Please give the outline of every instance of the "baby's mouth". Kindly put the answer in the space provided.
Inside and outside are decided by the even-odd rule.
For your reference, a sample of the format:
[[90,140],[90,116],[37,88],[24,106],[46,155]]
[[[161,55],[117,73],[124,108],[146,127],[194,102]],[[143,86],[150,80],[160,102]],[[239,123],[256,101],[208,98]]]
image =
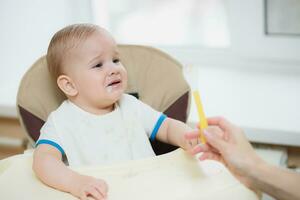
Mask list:
[[121,79],[117,79],[112,81],[106,86],[107,93],[108,91],[109,93],[113,91],[113,89],[118,87],[121,83],[122,82]]
[[113,86],[117,85],[121,83],[121,80],[116,80],[114,81],[113,81],[107,85],[107,87],[112,86]]

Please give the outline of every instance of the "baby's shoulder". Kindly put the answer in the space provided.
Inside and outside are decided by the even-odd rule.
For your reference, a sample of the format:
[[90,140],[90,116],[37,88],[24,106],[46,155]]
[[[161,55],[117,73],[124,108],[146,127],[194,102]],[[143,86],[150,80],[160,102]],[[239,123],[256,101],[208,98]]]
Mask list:
[[69,108],[68,101],[66,100],[64,100],[58,107],[49,114],[48,119],[50,118],[54,118],[67,115],[68,112],[66,111],[70,109]]
[[126,112],[131,112],[129,113],[136,111],[134,110],[138,110],[140,106],[140,100],[139,100],[135,97],[131,95],[127,94],[123,94],[119,101],[118,102],[119,108],[120,106],[121,111]]
[[129,104],[129,105],[138,103],[139,100],[135,97],[131,95],[127,94],[123,94],[119,101],[119,103],[121,106],[124,105],[125,105],[125,106]]

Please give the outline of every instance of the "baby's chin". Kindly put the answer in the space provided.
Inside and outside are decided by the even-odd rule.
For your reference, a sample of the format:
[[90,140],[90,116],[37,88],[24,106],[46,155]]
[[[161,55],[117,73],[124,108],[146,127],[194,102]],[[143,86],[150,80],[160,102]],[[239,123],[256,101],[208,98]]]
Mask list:
[[114,102],[114,103],[120,99],[124,93],[124,89],[122,88],[115,89],[110,87],[110,86],[106,88],[107,95],[111,97],[111,98]]

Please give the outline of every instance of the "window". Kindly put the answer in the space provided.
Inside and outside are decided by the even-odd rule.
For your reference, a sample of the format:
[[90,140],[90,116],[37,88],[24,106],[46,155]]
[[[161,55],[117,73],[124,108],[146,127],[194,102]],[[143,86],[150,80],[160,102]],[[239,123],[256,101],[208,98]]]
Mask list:
[[230,43],[229,30],[227,16],[227,0],[145,0],[141,1],[135,0],[93,0],[93,6],[96,23],[104,27],[110,31],[119,43],[141,44],[145,44],[157,46],[195,46],[219,48],[229,47]]

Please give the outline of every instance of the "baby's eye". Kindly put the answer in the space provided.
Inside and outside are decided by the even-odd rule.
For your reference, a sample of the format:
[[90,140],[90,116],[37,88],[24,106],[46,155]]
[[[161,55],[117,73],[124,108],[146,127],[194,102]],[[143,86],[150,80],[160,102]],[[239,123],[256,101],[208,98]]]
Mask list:
[[119,63],[120,61],[120,59],[113,59],[114,64],[115,63]]
[[102,67],[102,63],[98,63],[98,64],[93,67],[93,68],[97,68]]

